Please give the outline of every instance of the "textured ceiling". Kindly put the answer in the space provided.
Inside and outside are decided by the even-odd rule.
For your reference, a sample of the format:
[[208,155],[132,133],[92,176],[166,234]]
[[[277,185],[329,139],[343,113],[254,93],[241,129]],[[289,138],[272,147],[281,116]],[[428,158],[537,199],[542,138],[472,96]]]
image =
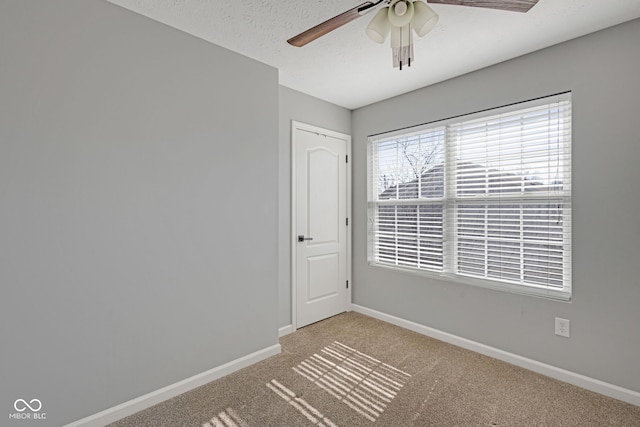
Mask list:
[[351,109],[362,106],[432,84],[595,31],[640,17],[640,0],[542,0],[526,14],[486,9],[435,4],[430,6],[441,16],[436,27],[423,38],[414,37],[414,60],[411,67],[401,70],[392,68],[391,50],[388,43],[380,45],[369,40],[364,31],[373,14],[368,14],[301,48],[289,46],[286,40],[308,28],[359,4],[365,0],[252,0],[234,1],[206,0],[107,0],[126,8],[279,69],[280,84]]

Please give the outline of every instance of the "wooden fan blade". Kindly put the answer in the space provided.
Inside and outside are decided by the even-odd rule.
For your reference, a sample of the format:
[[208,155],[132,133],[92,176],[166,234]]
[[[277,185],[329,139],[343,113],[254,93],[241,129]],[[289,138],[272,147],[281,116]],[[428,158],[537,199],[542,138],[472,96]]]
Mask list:
[[288,43],[297,47],[301,47],[314,40],[360,17],[360,12],[373,6],[374,4],[370,2],[366,2],[330,19],[299,34],[287,40]]
[[538,0],[427,0],[427,3],[442,4],[488,8],[525,13],[529,11],[533,6],[537,4]]

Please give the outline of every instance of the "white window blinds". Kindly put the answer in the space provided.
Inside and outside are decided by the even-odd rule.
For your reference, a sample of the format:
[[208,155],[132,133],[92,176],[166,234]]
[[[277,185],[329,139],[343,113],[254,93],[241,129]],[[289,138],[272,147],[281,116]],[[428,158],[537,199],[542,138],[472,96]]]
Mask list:
[[369,260],[371,264],[414,271],[430,272],[444,278],[486,286],[568,300],[571,293],[571,109],[570,94],[563,94],[394,133],[369,138]]

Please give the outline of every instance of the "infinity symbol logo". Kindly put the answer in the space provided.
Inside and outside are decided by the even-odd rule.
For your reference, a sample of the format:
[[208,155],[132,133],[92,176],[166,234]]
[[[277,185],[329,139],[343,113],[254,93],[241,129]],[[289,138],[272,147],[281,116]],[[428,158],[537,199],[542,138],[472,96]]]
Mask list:
[[27,408],[34,412],[39,412],[42,407],[41,401],[37,399],[33,399],[28,402],[23,399],[17,399],[14,403],[14,407],[16,411],[21,412],[25,411]]

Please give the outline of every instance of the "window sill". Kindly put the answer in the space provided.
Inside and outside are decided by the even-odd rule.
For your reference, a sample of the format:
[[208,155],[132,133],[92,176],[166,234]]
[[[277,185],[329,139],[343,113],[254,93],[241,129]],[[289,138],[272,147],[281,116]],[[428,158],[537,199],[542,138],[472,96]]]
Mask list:
[[529,285],[527,286],[509,283],[457,275],[448,273],[439,273],[399,266],[395,266],[369,261],[368,265],[372,267],[395,271],[421,277],[467,285],[499,291],[563,302],[571,302],[571,292],[566,290],[551,289]]

